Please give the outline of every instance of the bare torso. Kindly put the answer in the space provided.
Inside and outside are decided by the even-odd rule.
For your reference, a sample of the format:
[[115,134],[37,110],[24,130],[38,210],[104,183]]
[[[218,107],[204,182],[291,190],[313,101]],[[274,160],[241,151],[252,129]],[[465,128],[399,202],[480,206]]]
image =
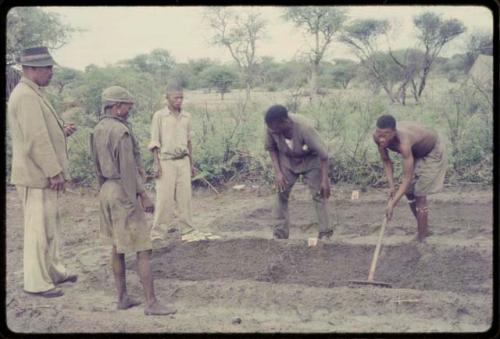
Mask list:
[[393,151],[400,153],[400,143],[408,143],[411,148],[413,157],[416,159],[425,157],[435,146],[438,136],[436,132],[432,129],[415,122],[402,121],[397,124],[397,134],[399,142],[395,144],[389,144],[388,148]]

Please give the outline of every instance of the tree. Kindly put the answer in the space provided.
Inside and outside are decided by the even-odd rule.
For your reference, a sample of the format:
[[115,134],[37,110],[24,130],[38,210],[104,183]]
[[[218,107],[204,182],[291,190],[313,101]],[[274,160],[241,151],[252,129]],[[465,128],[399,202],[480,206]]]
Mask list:
[[256,72],[257,57],[256,53],[257,49],[257,42],[263,38],[266,22],[261,17],[259,13],[248,11],[243,15],[239,15],[232,10],[221,7],[213,7],[207,10],[206,15],[208,22],[214,33],[212,38],[212,42],[217,45],[227,48],[238,67],[242,78],[242,82],[245,86],[247,102],[250,96],[250,92],[254,84]]
[[20,80],[21,76],[21,72],[17,70],[13,67],[11,66],[7,66],[6,69],[6,100],[8,101],[9,98],[11,93]]
[[432,64],[439,55],[444,46],[464,32],[466,28],[459,20],[453,19],[443,20],[439,14],[428,11],[414,17],[414,24],[418,31],[417,36],[424,48],[424,55],[421,69],[416,75],[416,79],[412,79],[412,87],[414,98],[418,102],[425,87],[427,78],[431,70]]
[[16,62],[16,56],[19,55],[20,51],[26,48],[41,46],[45,46],[51,49],[57,49],[66,44],[73,33],[80,30],[69,25],[63,24],[58,14],[54,13],[49,13],[37,7],[14,7],[7,13],[7,30],[6,53],[6,62],[8,66]]
[[181,64],[176,64],[172,70],[171,71],[168,77],[169,81],[175,82],[177,84],[183,87],[183,88],[187,88],[189,89],[193,88],[192,83],[193,83],[192,76],[188,64],[184,63],[179,63]]
[[489,55],[493,55],[493,39],[492,34],[484,31],[476,31],[470,34],[466,42],[465,65],[465,72],[468,72],[474,63],[478,55],[482,54]]
[[346,59],[337,59],[329,74],[333,78],[333,82],[342,86],[342,88],[346,89],[352,79],[356,77],[357,71],[357,65],[354,61]]
[[16,69],[12,67],[16,62],[17,57],[23,49],[32,47],[45,46],[51,49],[56,49],[62,47],[68,40],[74,32],[79,31],[79,29],[63,24],[57,14],[53,13],[48,13],[37,7],[13,7],[7,15],[6,64],[6,99],[8,99],[12,90],[17,84],[20,78],[20,73]]
[[309,82],[310,86],[310,90],[312,98],[316,97],[318,86],[318,77],[320,64],[324,57],[325,53],[333,40],[335,35],[339,32],[342,27],[344,22],[347,18],[344,10],[333,7],[319,6],[298,6],[286,8],[285,19],[293,22],[298,27],[304,28],[313,38],[313,44],[308,54],[311,70]]
[[208,58],[202,58],[198,59],[193,59],[189,60],[187,65],[189,72],[191,76],[191,87],[194,88],[198,88],[202,87],[202,79],[200,78],[200,74],[206,69],[211,66],[216,64],[216,62]]
[[289,74],[288,69],[283,63],[279,63],[275,61],[273,57],[263,56],[260,62],[257,66],[258,80],[258,86],[264,86],[269,89],[275,89],[278,87],[282,86],[286,78]]
[[399,69],[401,77],[400,81],[401,81],[399,88],[396,95],[397,100],[404,105],[406,101],[406,92],[408,84],[413,80],[415,76],[422,68],[423,52],[419,50],[415,49],[410,49],[394,51],[394,53],[389,47],[389,55],[392,60]]
[[224,94],[229,92],[230,88],[237,80],[237,75],[226,66],[213,65],[207,68],[199,75],[205,82],[208,87],[215,87],[217,92],[220,93],[221,99],[222,101],[224,98]]
[[[377,43],[380,36],[387,33],[390,28],[390,23],[386,20],[364,19],[359,19],[354,21],[344,29],[339,39],[349,47],[360,60],[360,65],[367,70],[371,77],[378,85],[382,87],[392,102],[399,102],[398,97],[393,93],[391,77],[387,72],[389,65],[386,58],[382,58],[378,50]],[[394,68],[390,69],[394,73]],[[391,75],[394,80],[394,74]]]
[[163,49],[156,49],[151,52],[147,54],[141,54],[131,59],[120,62],[122,64],[130,67],[134,70],[139,72],[151,74],[156,80],[160,86],[164,86],[167,82],[170,71],[174,68],[175,64],[175,60],[167,50]]
[[74,69],[63,67],[59,67],[54,73],[53,77],[51,81],[51,85],[57,86],[58,94],[61,94],[64,89],[64,87],[80,78],[83,72]]

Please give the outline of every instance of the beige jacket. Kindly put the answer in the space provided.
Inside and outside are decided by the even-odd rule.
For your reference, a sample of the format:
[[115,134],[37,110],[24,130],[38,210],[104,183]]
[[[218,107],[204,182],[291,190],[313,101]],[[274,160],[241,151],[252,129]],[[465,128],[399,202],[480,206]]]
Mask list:
[[65,179],[69,179],[66,137],[63,129],[64,123],[51,105],[45,98],[38,85],[23,76],[19,84],[15,87],[8,101],[8,120],[12,141],[13,155],[12,160],[11,183],[15,185],[37,188],[46,188],[49,184],[49,178],[53,177],[62,172]]

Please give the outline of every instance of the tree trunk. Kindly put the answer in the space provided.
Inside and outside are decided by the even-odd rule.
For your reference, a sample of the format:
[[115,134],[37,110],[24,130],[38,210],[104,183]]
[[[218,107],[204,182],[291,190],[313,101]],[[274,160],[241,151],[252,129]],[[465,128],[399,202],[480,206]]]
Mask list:
[[427,56],[426,57],[424,63],[424,65],[422,71],[422,75],[420,79],[419,89],[418,90],[417,95],[420,100],[423,91],[426,85],[426,79],[430,71],[433,60],[428,58],[431,58]]
[[412,78],[411,82],[412,86],[412,91],[414,98],[417,104],[418,102],[419,104],[419,98],[417,94],[417,86],[414,80]]
[[311,101],[315,101],[317,97],[318,84],[319,64],[315,63],[312,63],[311,71],[310,84],[310,95]]
[[251,83],[249,78],[247,78],[247,80],[245,82],[245,90],[246,102],[248,102],[250,98],[251,94]]

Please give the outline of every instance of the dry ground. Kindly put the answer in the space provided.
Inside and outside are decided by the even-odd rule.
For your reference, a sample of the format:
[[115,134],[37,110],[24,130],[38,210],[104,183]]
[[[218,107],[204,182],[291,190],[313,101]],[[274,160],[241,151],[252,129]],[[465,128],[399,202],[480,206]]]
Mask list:
[[[63,198],[62,215],[62,255],[69,269],[79,274],[79,282],[63,286],[65,294],[62,298],[46,299],[29,296],[22,292],[22,259],[23,237],[21,205],[16,192],[11,187],[7,193],[6,245],[7,261],[7,325],[14,332],[451,332],[487,331],[492,320],[492,193],[489,187],[468,186],[448,189],[430,198],[430,223],[434,234],[424,245],[414,242],[416,225],[405,201],[400,202],[393,220],[388,226],[375,280],[390,282],[394,288],[361,287],[353,288],[347,282],[351,279],[365,280],[383,216],[385,190],[362,191],[359,200],[350,201],[352,186],[335,187],[330,204],[335,226],[335,237],[314,247],[307,247],[307,238],[317,234],[314,211],[306,188],[298,183],[290,203],[292,224],[289,240],[273,240],[271,235],[273,194],[267,188],[248,186],[242,191],[234,191],[229,187],[218,197],[212,191],[199,190],[194,193],[195,221],[201,228],[222,235],[220,240],[189,243],[174,241],[167,250],[154,251],[152,260],[157,294],[160,300],[174,305],[178,310],[177,314],[165,317],[145,317],[141,306],[124,311],[116,311],[115,293],[109,258],[109,249],[100,245],[98,238],[98,204],[95,191],[74,189],[76,193],[66,193]],[[135,256],[131,254],[127,256],[129,292],[142,299],[142,291],[136,271]]]

